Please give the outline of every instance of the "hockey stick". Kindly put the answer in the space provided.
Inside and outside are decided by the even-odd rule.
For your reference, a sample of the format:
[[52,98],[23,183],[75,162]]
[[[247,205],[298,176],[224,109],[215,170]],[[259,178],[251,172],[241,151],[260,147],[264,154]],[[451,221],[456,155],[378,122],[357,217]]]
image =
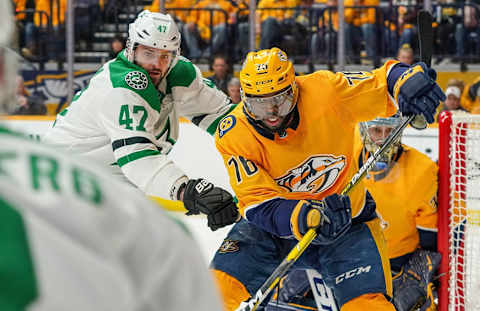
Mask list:
[[417,17],[418,35],[419,43],[420,57],[421,61],[425,63],[429,67],[431,67],[431,62],[433,51],[433,34],[432,23],[433,19],[431,14],[425,10],[420,10]]
[[[433,51],[433,34],[432,23],[433,19],[431,14],[425,10],[420,10],[417,17],[418,36],[418,40],[420,53],[420,61],[424,62],[428,67],[431,67],[431,62]],[[425,129],[427,126],[427,121],[423,115],[418,115],[413,119],[411,124],[414,128],[419,129]]]
[[[255,311],[263,301],[277,285],[282,277],[283,277],[311,243],[317,235],[316,227],[308,230],[304,236],[292,249],[278,267],[274,270],[270,276],[262,285],[251,299],[242,303],[236,311]],[[414,120],[416,116],[412,115],[404,119],[402,123],[389,135],[383,145],[370,157],[342,190],[340,195],[348,195],[355,186],[363,179],[379,158],[393,143],[397,139],[408,124]],[[421,60],[430,67],[431,62],[433,42],[432,17],[428,11],[421,10],[418,16],[418,28]]]

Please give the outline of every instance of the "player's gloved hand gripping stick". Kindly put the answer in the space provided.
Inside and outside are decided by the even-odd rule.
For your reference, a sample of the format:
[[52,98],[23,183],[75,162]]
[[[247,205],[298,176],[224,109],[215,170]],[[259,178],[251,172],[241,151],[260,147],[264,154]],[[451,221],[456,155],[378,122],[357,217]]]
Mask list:
[[[317,228],[312,228],[307,231],[303,237],[293,248],[286,257],[257,291],[251,299],[242,303],[235,311],[254,311],[277,285],[282,278],[317,236]],[[407,125],[415,119],[416,114],[412,114],[402,120],[403,121],[390,135],[383,144],[364,164],[343,189],[340,194],[343,195],[348,195],[355,186],[365,177],[368,170],[372,168],[375,163],[380,157],[392,144],[399,136]],[[419,36],[422,37],[422,27],[431,27],[431,14],[425,11],[421,11],[419,17],[419,25],[422,24],[419,28]],[[432,47],[420,44],[422,61],[427,61],[431,60]],[[428,22],[420,21],[421,18],[426,18]],[[440,91],[439,97],[444,97],[443,92]],[[427,42],[424,39],[423,43]]]

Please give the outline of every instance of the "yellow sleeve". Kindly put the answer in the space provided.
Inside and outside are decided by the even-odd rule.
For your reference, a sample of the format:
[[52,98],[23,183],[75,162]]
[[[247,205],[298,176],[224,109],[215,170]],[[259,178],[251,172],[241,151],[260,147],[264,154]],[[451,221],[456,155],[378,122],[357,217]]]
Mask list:
[[381,67],[371,72],[339,72],[335,74],[324,71],[327,75],[333,85],[337,99],[337,103],[334,108],[340,116],[343,116],[344,120],[348,122],[358,122],[367,121],[379,116],[391,116],[396,112],[396,108],[394,104],[393,99],[388,93],[387,76],[389,69],[399,62],[397,61],[389,61]]

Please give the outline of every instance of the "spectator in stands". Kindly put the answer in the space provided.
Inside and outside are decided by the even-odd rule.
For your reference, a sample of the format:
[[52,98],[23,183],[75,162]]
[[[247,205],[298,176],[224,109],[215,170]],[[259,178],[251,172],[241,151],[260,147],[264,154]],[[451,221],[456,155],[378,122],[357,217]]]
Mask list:
[[[463,10],[463,21],[456,24],[455,38],[456,42],[456,49],[457,47],[456,56],[457,60],[464,64],[466,61],[465,57],[468,52],[476,55],[480,54],[480,30],[479,17],[476,10],[476,5],[470,1],[466,1]],[[462,66],[462,71],[465,71],[466,69],[465,65]]]
[[210,68],[214,74],[207,78],[214,83],[216,87],[228,95],[228,91],[227,87],[228,81],[232,78],[232,74],[230,72],[230,67],[226,56],[222,55],[216,55],[212,60]]
[[410,46],[409,44],[405,44],[399,48],[397,55],[397,60],[398,60],[403,63],[408,65],[412,65],[414,62],[414,55],[413,50]]
[[352,61],[358,64],[358,59],[362,49],[362,41],[364,42],[365,50],[366,52],[361,56],[366,56],[368,59],[363,59],[363,63],[368,64],[372,64],[376,57],[376,47],[375,30],[376,12],[376,8],[361,8],[361,6],[379,6],[379,0],[345,0],[345,26],[346,52],[350,62]]
[[[327,6],[325,10],[320,10],[320,15],[318,18],[318,30],[312,35],[311,48],[311,54],[314,63],[319,57],[323,56],[329,59],[333,59],[335,57],[336,45],[336,40],[338,29],[338,14],[336,9],[337,5],[337,0],[327,0],[326,5]],[[315,3],[321,4],[324,0],[315,0]]]
[[417,32],[416,23],[419,2],[423,1],[411,0],[394,0],[393,3],[394,5],[398,5],[398,17],[397,21],[398,25],[398,30],[400,34],[399,46],[402,46],[407,43],[411,46],[413,46],[415,36]]
[[99,18],[100,13],[100,9],[99,0],[75,0],[73,6],[75,17],[75,35],[76,43],[79,48],[83,50],[87,49],[91,49],[92,45],[93,34]]
[[[265,49],[269,49],[275,46],[281,45],[281,42],[283,38],[283,34],[287,31],[287,29],[293,25],[293,10],[298,3],[294,0],[260,0],[257,7],[256,16],[256,34],[260,36],[260,50]],[[287,10],[282,9],[270,10],[274,8],[292,8]]]
[[[39,56],[48,57],[52,59],[57,59],[59,55],[64,49],[64,39],[59,39],[66,37],[63,35],[56,35],[61,31],[60,26],[64,23],[67,3],[67,0],[35,0],[35,11],[37,11],[34,15],[34,24],[29,25],[25,30],[25,43],[26,47],[22,50],[23,55],[28,58],[32,58],[36,55]],[[48,21],[52,24],[54,33],[49,33]]]
[[249,21],[248,0],[233,0],[233,4],[235,5],[236,9],[236,14],[231,16],[231,20],[234,25],[236,34],[233,38],[234,42],[231,43],[235,46],[234,54],[235,60],[243,61],[246,55],[250,51],[249,40]]
[[438,63],[447,55],[453,55],[455,52],[455,46],[450,43],[454,41],[455,28],[456,29],[456,24],[461,23],[461,17],[457,13],[457,8],[454,0],[439,0],[439,4],[441,5],[440,14],[436,19],[438,24],[435,30],[436,31],[436,35],[434,55],[438,55],[436,63]]
[[29,96],[24,84],[24,80],[21,75],[17,75],[16,82],[16,97],[18,106],[12,114],[17,115],[45,115],[47,111],[45,104],[43,99],[37,96]]
[[440,105],[437,116],[437,122],[438,120],[438,116],[442,111],[449,110],[458,110],[465,111],[464,107],[461,104],[462,93],[464,92],[464,85],[465,87],[464,81],[457,79],[450,79],[447,83],[445,91],[446,98],[445,102]]
[[122,35],[117,34],[112,38],[110,48],[110,59],[115,58],[119,52],[123,50],[125,47],[125,40]]
[[480,114],[480,77],[479,75],[472,83],[467,85],[464,90],[462,94],[461,101],[461,105],[469,112],[475,114]]
[[[344,2],[346,6],[356,6],[357,8],[345,9],[346,33],[347,51],[353,52],[362,45],[360,43],[360,38],[363,39],[367,59],[363,59],[363,64],[373,64],[376,58],[376,45],[375,32],[376,12],[376,8],[361,8],[361,6],[379,6],[379,0],[348,0]],[[347,47],[351,44],[356,46]]]
[[234,104],[238,104],[241,100],[240,88],[241,86],[240,81],[238,78],[234,77],[232,77],[229,81],[227,85],[228,92],[227,96],[228,95]]
[[16,23],[18,31],[19,37],[19,46],[23,48],[27,48],[30,53],[29,55],[26,55],[31,57],[32,52],[34,48],[33,46],[26,46],[25,41],[27,36],[30,39],[32,36],[32,34],[27,34],[26,31],[32,31],[34,28],[33,12],[22,13],[26,11],[30,11],[35,9],[35,0],[13,0],[12,2],[15,9],[15,13],[14,15],[16,19]]
[[185,35],[185,40],[188,50],[189,59],[195,60],[202,57],[207,58],[219,52],[226,47],[228,31],[227,25],[229,18],[235,14],[235,8],[229,0],[200,0],[193,8],[197,10],[192,10],[188,16],[184,31]]

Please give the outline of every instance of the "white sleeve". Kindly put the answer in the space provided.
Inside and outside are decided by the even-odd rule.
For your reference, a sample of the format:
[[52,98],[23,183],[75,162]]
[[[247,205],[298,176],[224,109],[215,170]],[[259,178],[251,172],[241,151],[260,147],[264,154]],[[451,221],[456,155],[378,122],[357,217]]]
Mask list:
[[158,120],[158,114],[141,96],[130,90],[122,88],[116,88],[108,96],[109,100],[101,104],[99,120],[106,133],[110,138],[116,163],[111,165],[118,165],[128,180],[138,187],[146,194],[176,200],[176,191],[181,184],[186,182],[187,178],[184,172],[168,159],[166,153],[171,147],[157,140],[154,134],[154,129]]
[[203,259],[201,251],[193,239],[189,236],[162,211],[156,208],[145,210],[144,221],[140,224],[141,230],[136,236],[132,237],[131,249],[125,249],[126,259],[133,275],[137,276],[143,282],[138,286],[143,296],[140,299],[141,310],[149,311],[160,310],[185,311],[185,310],[212,311],[222,310],[220,299],[211,274],[208,270],[207,265]]
[[194,124],[205,130],[211,134],[214,134],[218,123],[224,116],[236,107],[225,94],[214,86],[213,82],[207,79],[203,78],[201,73],[198,67],[192,64],[196,74],[194,79],[189,86],[176,86],[172,87],[173,98],[178,104],[177,108],[179,115],[191,120]]

